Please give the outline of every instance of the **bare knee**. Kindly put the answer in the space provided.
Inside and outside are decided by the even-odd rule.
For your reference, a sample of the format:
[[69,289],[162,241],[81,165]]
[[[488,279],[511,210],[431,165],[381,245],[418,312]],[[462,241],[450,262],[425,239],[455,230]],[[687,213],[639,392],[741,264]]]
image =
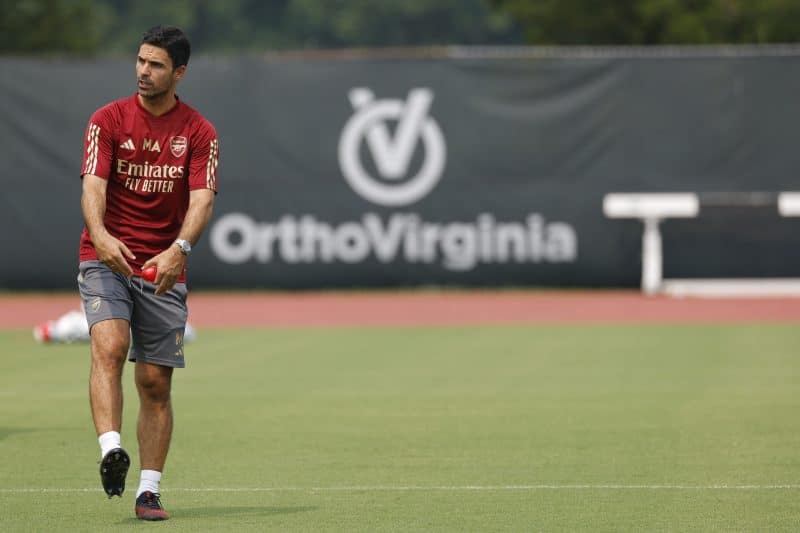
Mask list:
[[157,380],[149,379],[137,380],[137,388],[140,398],[144,401],[156,404],[167,404],[170,399],[170,389],[169,385]]
[[111,320],[97,323],[92,329],[91,348],[92,356],[92,368],[93,372],[121,374],[125,362],[130,341],[129,331],[126,321],[118,320]]
[[171,381],[172,369],[165,367],[143,363],[137,363],[136,368],[136,385],[141,401],[153,404],[159,404],[165,406],[169,404],[171,393]]

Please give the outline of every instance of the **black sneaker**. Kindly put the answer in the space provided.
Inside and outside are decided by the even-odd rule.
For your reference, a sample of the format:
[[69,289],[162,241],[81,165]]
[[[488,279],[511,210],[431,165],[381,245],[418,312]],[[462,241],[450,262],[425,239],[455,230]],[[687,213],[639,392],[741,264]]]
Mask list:
[[160,501],[160,494],[149,491],[145,491],[136,499],[135,512],[138,519],[153,521],[167,520],[170,517],[163,507]]
[[116,448],[109,451],[102,459],[100,465],[100,474],[103,487],[109,498],[115,495],[121,497],[125,488],[125,480],[130,464],[130,459],[127,453],[121,448]]

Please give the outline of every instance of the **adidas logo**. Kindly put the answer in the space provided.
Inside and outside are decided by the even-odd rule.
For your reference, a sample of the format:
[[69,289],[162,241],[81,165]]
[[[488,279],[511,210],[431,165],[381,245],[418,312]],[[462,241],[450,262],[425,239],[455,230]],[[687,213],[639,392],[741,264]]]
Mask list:
[[120,144],[120,148],[133,151],[134,149],[135,151],[135,146],[132,140],[129,137],[129,139],[124,142],[124,143]]

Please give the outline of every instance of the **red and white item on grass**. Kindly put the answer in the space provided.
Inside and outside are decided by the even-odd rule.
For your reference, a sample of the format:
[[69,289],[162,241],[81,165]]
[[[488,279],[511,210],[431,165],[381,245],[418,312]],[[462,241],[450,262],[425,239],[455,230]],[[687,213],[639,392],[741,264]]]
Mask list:
[[[40,343],[50,344],[84,342],[90,341],[90,334],[87,320],[84,312],[81,308],[69,311],[60,317],[54,320],[49,320],[36,325],[33,329],[33,336],[36,341]],[[196,331],[192,325],[187,322],[185,327],[184,338],[184,342],[190,342],[195,340],[197,336]]]
[[44,322],[34,327],[33,334],[35,340],[42,343],[64,343],[81,342],[89,340],[89,330],[85,315],[82,309],[76,309],[68,312],[57,319]]

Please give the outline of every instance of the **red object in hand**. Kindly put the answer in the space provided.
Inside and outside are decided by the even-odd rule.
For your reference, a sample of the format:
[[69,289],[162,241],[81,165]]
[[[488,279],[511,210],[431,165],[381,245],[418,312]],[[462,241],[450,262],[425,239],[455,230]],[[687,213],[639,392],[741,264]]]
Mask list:
[[145,280],[150,282],[154,282],[156,278],[157,270],[155,266],[151,266],[142,270],[141,277]]

